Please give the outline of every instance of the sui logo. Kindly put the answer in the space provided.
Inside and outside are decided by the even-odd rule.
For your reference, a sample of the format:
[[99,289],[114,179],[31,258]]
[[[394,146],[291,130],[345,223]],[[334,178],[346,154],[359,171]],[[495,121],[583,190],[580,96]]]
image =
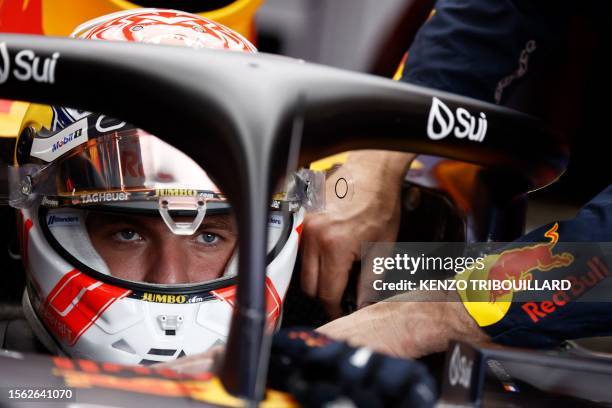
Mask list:
[[478,119],[465,109],[460,107],[454,112],[438,98],[433,97],[428,119],[427,128],[427,134],[430,139],[435,140],[440,140],[452,134],[458,139],[462,139],[466,138],[471,141],[482,142],[486,135],[488,123],[485,114],[480,112]]
[[[24,49],[15,54],[14,63],[15,67],[12,72],[13,76],[20,81],[28,81],[32,79],[37,82],[54,84],[55,80],[55,73],[56,65],[60,55],[58,52],[53,53],[51,57],[44,57],[37,56],[33,50]],[[0,44],[0,84],[7,82],[11,69],[11,62],[5,41]]]
[[460,346],[456,344],[452,353],[448,372],[449,382],[451,386],[455,386],[458,384],[467,389],[469,387],[471,380],[473,365],[473,361],[468,360],[466,356],[461,355]]

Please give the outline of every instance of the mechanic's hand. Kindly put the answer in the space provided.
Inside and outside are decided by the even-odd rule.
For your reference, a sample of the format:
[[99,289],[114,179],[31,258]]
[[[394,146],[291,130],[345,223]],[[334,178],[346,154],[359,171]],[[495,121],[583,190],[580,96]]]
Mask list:
[[181,374],[188,374],[195,375],[207,372],[214,372],[216,361],[222,356],[225,349],[223,346],[216,346],[203,353],[185,357],[175,360],[154,365],[155,368],[170,369]]
[[[307,215],[304,224],[302,243],[302,258],[301,281],[303,291],[307,294],[320,299],[332,319],[342,316],[341,299],[349,279],[349,274],[354,262],[360,259],[362,242],[373,242],[396,241],[399,225],[401,184],[414,154],[385,151],[367,150],[350,152],[346,163],[330,176],[326,182],[326,207],[324,212]],[[344,191],[341,184],[338,196],[336,183],[342,178],[348,179],[350,186],[346,197],[340,198]]]
[[419,301],[415,302],[395,301],[383,301],[357,311],[352,314],[329,323],[316,330],[333,338],[346,341],[353,346],[366,346],[376,351],[399,357],[417,358],[431,353],[445,351],[448,347],[450,340],[486,341],[490,338],[480,329],[459,300],[458,296],[452,295],[452,299],[457,301],[443,302],[433,302]]

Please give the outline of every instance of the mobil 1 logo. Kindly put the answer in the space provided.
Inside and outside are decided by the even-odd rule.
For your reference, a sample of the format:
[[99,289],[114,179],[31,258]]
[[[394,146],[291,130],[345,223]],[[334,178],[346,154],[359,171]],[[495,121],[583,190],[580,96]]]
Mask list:
[[88,123],[87,118],[84,118],[68,126],[50,137],[43,138],[37,137],[33,139],[30,156],[38,158],[47,162],[51,162],[75,147],[87,142],[88,138]]

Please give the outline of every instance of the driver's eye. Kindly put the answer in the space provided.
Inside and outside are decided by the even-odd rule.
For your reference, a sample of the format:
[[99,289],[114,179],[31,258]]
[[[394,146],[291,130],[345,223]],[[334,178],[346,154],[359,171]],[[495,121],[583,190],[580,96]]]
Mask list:
[[210,245],[216,244],[219,240],[219,236],[213,233],[208,233],[206,232],[199,235],[198,239],[201,243],[205,244]]
[[142,240],[142,238],[136,231],[132,230],[123,230],[118,232],[113,235],[114,238],[120,241],[127,242],[133,242]]

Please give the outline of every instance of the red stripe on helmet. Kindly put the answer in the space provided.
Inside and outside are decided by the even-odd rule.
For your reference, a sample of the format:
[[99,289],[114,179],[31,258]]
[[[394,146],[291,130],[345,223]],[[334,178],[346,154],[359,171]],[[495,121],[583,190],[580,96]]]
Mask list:
[[42,308],[41,314],[49,329],[59,338],[72,347],[78,340],[104,312],[111,305],[116,301],[128,295],[132,291],[110,285],[94,279],[75,269],[63,276],[49,294]]
[[298,235],[298,245],[299,245],[303,229],[303,223],[300,223],[295,229]]
[[[281,311],[282,305],[282,301],[272,281],[269,277],[266,277],[265,287],[266,287],[265,295],[266,299],[266,303],[267,321],[268,327],[274,327]],[[212,294],[219,299],[226,302],[233,307],[235,306],[236,292],[236,285],[234,285],[215,291],[211,291]]]
[[23,229],[21,235],[22,245],[21,249],[22,253],[22,260],[25,268],[27,269],[29,261],[28,257],[28,253],[29,237],[30,231],[33,226],[33,222],[28,218],[23,224]]

